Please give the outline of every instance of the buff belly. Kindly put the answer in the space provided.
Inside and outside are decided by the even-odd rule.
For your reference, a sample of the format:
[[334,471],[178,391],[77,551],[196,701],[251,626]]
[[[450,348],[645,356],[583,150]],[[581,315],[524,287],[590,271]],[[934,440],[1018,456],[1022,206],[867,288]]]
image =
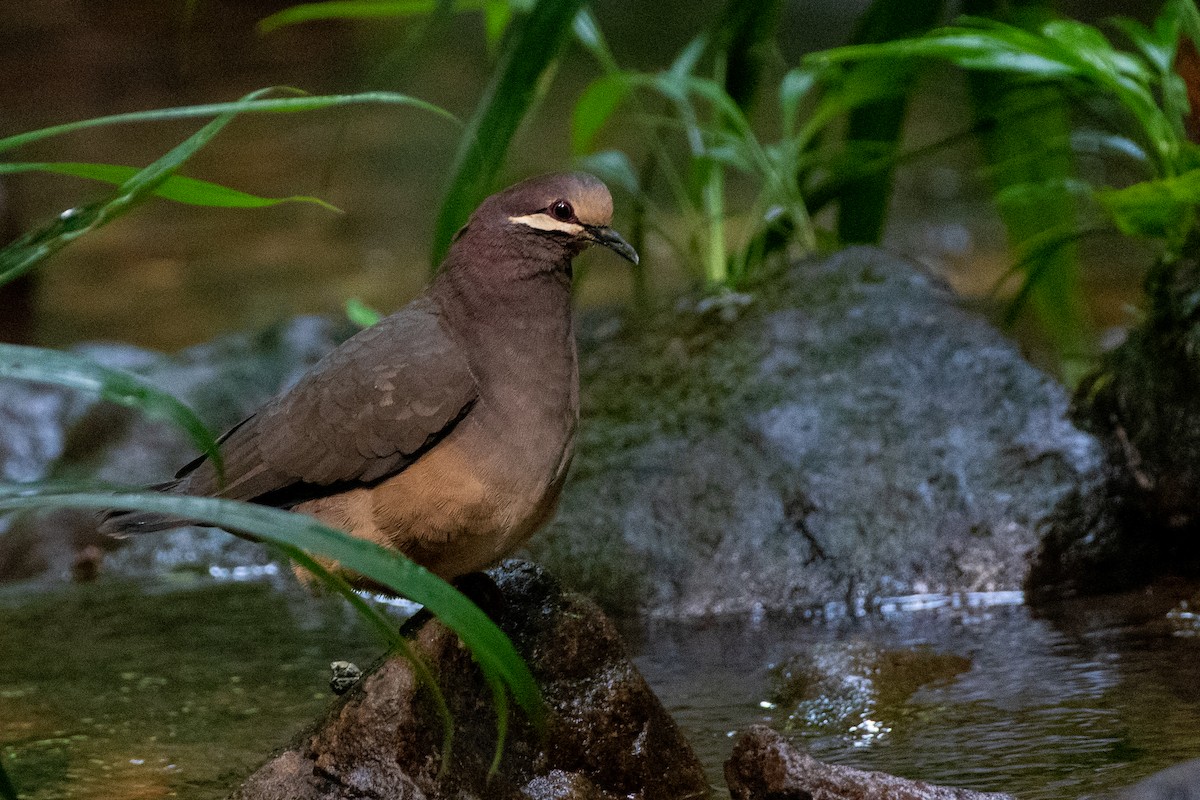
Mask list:
[[[517,484],[511,476],[532,474],[528,469],[511,469],[469,461],[462,453],[481,451],[451,437],[400,473],[370,488],[360,488],[299,504],[294,509],[312,516],[328,525],[400,552],[446,580],[488,567],[515,550],[554,513],[566,470],[555,465],[541,472],[543,479]],[[364,584],[348,574],[353,583]]]

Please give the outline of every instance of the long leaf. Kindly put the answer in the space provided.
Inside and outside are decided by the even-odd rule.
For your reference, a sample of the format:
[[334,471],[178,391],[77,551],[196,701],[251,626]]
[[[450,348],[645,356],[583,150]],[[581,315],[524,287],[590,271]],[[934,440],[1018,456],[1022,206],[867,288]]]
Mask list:
[[[1089,346],[1091,335],[1080,284],[1077,247],[1069,239],[1054,247],[1029,247],[1065,225],[1073,227],[1077,212],[1076,193],[1070,189],[1077,171],[1068,149],[1043,150],[1036,159],[1027,157],[1031,150],[1048,141],[1070,141],[1071,117],[1062,93],[1053,86],[1027,83],[1018,76],[993,72],[978,72],[967,75],[975,119],[998,118],[1002,122],[983,131],[980,136],[999,211],[1014,251],[1032,254],[1022,259],[1026,278],[1018,299],[1021,305],[1027,302],[1052,343],[1062,364],[1068,356],[1078,358]],[[1050,4],[1039,2],[1008,11],[1008,21],[1028,30],[1031,37],[1052,21]],[[1108,42],[1071,27],[1058,34],[1073,39],[1081,50],[1105,51]],[[1003,13],[1007,6],[998,0],[970,0],[967,10],[978,13]],[[1017,187],[1039,186],[1039,191],[1011,191]]]
[[444,258],[454,234],[467,220],[473,209],[493,188],[514,135],[536,100],[538,88],[557,60],[560,51],[572,32],[572,24],[582,5],[582,0],[538,0],[530,11],[515,22],[515,28],[502,53],[500,61],[464,134],[451,173],[452,177],[437,218],[432,248],[432,261],[435,266]]
[[324,585],[342,595],[356,612],[396,651],[409,661],[417,677],[432,693],[439,717],[443,725],[442,764],[441,772],[445,772],[449,767],[453,745],[453,718],[445,697],[428,665],[420,655],[412,649],[407,639],[401,635],[394,623],[365,601],[343,577],[331,571],[299,548],[289,545],[275,545],[282,553],[316,577]]
[[[152,191],[155,196],[190,205],[229,208],[263,208],[288,203],[311,203],[332,211],[341,212],[336,206],[313,196],[294,196],[279,198],[262,197],[206,181],[172,174]],[[0,174],[8,174],[37,171],[95,180],[115,185],[122,185],[134,177],[140,171],[138,167],[93,163],[59,162],[0,163]]]
[[[127,212],[150,197],[184,162],[201,149],[239,113],[231,110],[223,113],[161,157],[126,180],[111,197],[98,203],[68,211],[47,227],[27,234],[0,251],[0,284],[19,276],[81,236],[104,225]],[[262,89],[247,95],[242,102],[252,102],[272,90]]]
[[543,727],[545,711],[536,681],[506,635],[481,611],[456,589],[400,554],[322,525],[306,516],[274,508],[214,498],[171,495],[148,492],[120,492],[76,491],[48,485],[12,485],[0,486],[0,510],[16,510],[50,506],[91,509],[115,508],[159,513],[207,524],[248,535],[273,544],[300,548],[311,555],[333,561],[341,567],[383,585],[424,606],[461,637],[486,675],[498,676],[534,724]]
[[709,41],[724,63],[723,88],[743,111],[749,110],[758,91],[765,65],[770,57],[776,54],[775,38],[783,6],[782,0],[758,0],[752,3],[741,0],[729,0],[713,28]]
[[132,374],[102,366],[87,358],[75,354],[34,347],[0,344],[0,376],[59,385],[92,393],[105,400],[136,409],[153,417],[168,420],[186,432],[195,445],[212,460],[219,474],[223,472],[223,462],[216,439],[200,419],[188,407],[172,396],[155,388]]
[[212,117],[229,113],[293,113],[347,106],[377,104],[415,107],[459,124],[457,117],[440,107],[407,95],[389,92],[369,92],[343,95],[307,96],[266,99],[256,99],[263,91],[281,91],[281,89],[269,89],[254,93],[253,98],[231,102],[169,108],[100,117],[57,125],[0,139],[0,152],[52,137],[96,127],[143,122]]
[[[839,204],[837,227],[839,238],[843,243],[877,243],[881,236],[891,195],[893,174],[891,169],[885,168],[848,182],[843,188]],[[944,10],[944,0],[875,0],[860,19],[854,37],[854,43],[870,43],[894,40],[925,32],[938,21]],[[854,108],[850,111],[845,138],[849,142],[868,142],[875,146],[876,156],[885,161],[897,153],[911,90]],[[909,65],[893,63],[890,68],[894,70],[912,69]]]
[[[313,21],[337,19],[399,19],[430,14],[437,10],[440,0],[329,0],[328,2],[306,3],[285,8],[261,20],[257,26],[260,32],[265,34],[286,26]],[[454,4],[457,10],[466,11],[486,10],[497,4],[497,0],[457,0]]]

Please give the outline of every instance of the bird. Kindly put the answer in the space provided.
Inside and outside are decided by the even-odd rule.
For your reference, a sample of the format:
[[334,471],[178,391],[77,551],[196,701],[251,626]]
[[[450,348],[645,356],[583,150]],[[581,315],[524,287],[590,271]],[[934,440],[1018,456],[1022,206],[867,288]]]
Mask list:
[[[295,510],[345,532],[397,551],[447,581],[482,570],[512,553],[553,516],[573,456],[579,413],[579,375],[571,299],[573,257],[596,243],[637,264],[638,252],[611,227],[614,202],[605,184],[587,172],[546,174],[520,182],[484,200],[456,235],[432,282],[409,304],[342,343],[293,384],[218,439],[224,475],[206,455],[195,459],[155,490],[171,494],[227,498]],[[114,535],[159,531],[193,523],[148,511],[106,512],[100,529]],[[358,576],[346,575],[356,586],[365,583]]]

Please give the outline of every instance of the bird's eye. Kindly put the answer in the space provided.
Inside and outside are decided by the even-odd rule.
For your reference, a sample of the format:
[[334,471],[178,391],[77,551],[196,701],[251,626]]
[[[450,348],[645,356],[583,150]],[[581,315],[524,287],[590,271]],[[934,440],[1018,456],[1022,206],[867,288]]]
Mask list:
[[566,200],[558,200],[553,203],[549,209],[551,215],[556,219],[564,222],[572,220],[574,216],[574,212],[572,206]]

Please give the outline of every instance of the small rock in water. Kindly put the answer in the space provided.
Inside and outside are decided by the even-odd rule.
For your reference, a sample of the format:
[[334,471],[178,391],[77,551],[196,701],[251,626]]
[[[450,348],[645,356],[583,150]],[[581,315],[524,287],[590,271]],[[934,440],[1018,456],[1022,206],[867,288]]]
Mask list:
[[732,800],[1015,800],[1011,795],[946,787],[906,779],[880,772],[870,772],[839,765],[826,764],[796,749],[779,733],[763,725],[755,725],[736,743],[731,758],[725,763],[725,774]]
[[361,679],[363,672],[357,665],[347,661],[335,661],[330,664],[331,671],[330,688],[335,695],[343,695]]

